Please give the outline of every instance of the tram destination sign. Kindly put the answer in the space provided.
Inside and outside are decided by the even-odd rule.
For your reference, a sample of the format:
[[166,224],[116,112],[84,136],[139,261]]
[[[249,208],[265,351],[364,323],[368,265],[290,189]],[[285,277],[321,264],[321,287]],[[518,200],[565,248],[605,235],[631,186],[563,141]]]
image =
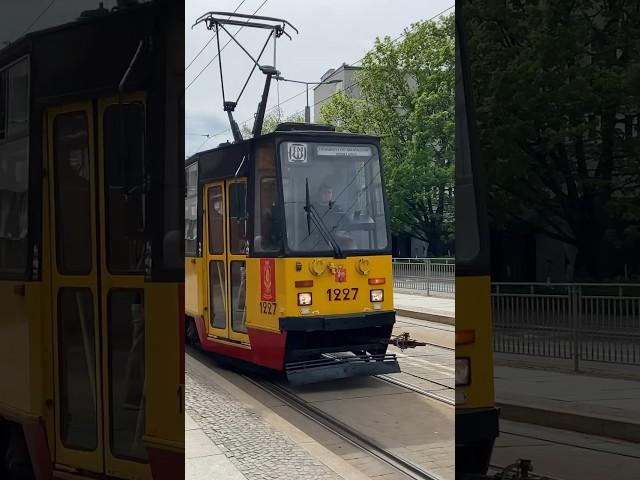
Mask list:
[[337,156],[360,157],[367,157],[371,156],[371,147],[367,146],[338,145],[337,145],[319,145],[317,148],[317,156]]

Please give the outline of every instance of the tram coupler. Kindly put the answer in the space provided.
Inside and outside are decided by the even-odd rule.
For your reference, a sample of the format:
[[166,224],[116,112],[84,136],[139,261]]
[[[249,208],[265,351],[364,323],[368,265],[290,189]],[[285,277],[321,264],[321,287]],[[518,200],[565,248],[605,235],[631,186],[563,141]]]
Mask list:
[[528,459],[518,459],[516,462],[504,468],[500,474],[500,478],[508,479],[512,480],[516,480],[535,479],[540,477],[534,476],[530,476],[530,474],[533,470],[532,460]]
[[384,339],[380,341],[386,344],[395,346],[403,350],[410,348],[414,348],[420,346],[425,346],[428,344],[410,338],[410,332],[405,332],[398,335],[394,335],[389,339]]

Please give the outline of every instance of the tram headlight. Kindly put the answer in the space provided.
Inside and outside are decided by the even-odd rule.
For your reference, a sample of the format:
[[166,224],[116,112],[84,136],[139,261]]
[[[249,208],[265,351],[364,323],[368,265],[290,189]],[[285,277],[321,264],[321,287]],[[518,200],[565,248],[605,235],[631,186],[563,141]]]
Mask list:
[[309,292],[304,292],[302,293],[298,293],[298,305],[300,306],[304,306],[311,305],[312,303],[312,294]]
[[455,358],[455,386],[461,385],[462,386],[470,384],[470,359],[465,357],[460,358]]
[[375,290],[370,290],[370,296],[371,302],[382,302],[384,298],[384,291],[381,289],[373,289]]

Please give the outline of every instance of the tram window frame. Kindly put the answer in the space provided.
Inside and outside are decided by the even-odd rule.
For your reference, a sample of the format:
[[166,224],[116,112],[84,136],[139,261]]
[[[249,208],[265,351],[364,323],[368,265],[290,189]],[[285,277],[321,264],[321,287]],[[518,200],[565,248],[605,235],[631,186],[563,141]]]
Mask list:
[[[261,192],[262,180],[267,178],[274,180],[275,186],[275,200],[281,203],[282,193],[278,180],[279,176],[279,168],[276,153],[276,147],[274,141],[263,141],[253,144],[251,152],[251,159],[247,189],[247,205],[253,205],[252,212],[248,217],[247,236],[249,240],[249,257],[257,257],[261,258],[280,257],[283,255],[284,244],[283,240],[285,238],[281,229],[280,238],[273,244],[275,248],[269,249],[262,248],[262,242],[258,243],[258,237],[262,237],[262,220],[263,214]],[[273,167],[268,173],[258,174],[259,161],[257,157],[259,149],[270,150]],[[282,230],[283,220],[283,212],[280,207],[277,218]]]
[[[248,237],[247,226],[248,221],[247,210],[247,186],[245,182],[229,183],[228,204],[229,245],[228,249],[230,254],[239,255],[246,254],[246,242]],[[233,227],[233,221],[239,226],[239,230]],[[237,234],[241,238],[236,238]]]
[[[0,67],[0,195],[4,195],[1,191],[17,194],[22,193],[24,198],[16,199],[21,209],[17,214],[17,229],[22,230],[17,238],[4,236],[5,227],[9,224],[9,215],[17,209],[9,208],[3,213],[0,207],[0,249],[14,250],[6,254],[6,258],[13,260],[10,266],[10,260],[4,262],[0,254],[0,280],[28,280],[39,273],[31,270],[32,220],[31,215],[33,194],[30,175],[31,165],[30,157],[31,149],[29,132],[31,99],[30,56],[26,55]],[[22,111],[24,115],[21,128],[9,128],[12,121],[12,106],[16,97],[12,90],[11,73],[22,69],[24,73],[20,91],[22,99]],[[15,177],[13,182],[9,182],[7,172],[13,169]],[[8,160],[13,155],[16,160]],[[8,188],[2,188],[4,182]],[[15,248],[19,241],[21,246]]]
[[[379,248],[346,250],[345,254],[349,256],[359,256],[364,255],[371,256],[392,255],[391,218],[389,208],[389,199],[385,188],[386,182],[384,165],[379,140],[367,135],[347,137],[337,137],[327,134],[322,135],[314,134],[300,136],[283,135],[278,137],[275,143],[276,151],[277,186],[280,198],[285,199],[284,192],[281,151],[282,144],[288,142],[316,144],[334,144],[364,146],[369,146],[375,150],[377,158],[381,185],[381,195],[380,199],[383,203],[383,213],[385,221],[385,230],[386,246]],[[289,257],[304,257],[333,256],[335,252],[331,249],[310,251],[293,249],[289,246],[286,215],[283,208],[281,213],[282,231],[282,240],[284,256]]]
[[[199,171],[198,162],[197,160],[185,167],[185,193],[184,197],[185,207],[185,230],[184,234],[185,242],[185,257],[198,257],[202,255],[199,247],[200,243],[200,196]],[[187,229],[190,221],[194,223],[192,225],[195,236],[191,238],[187,238]],[[195,208],[195,212],[193,216],[187,211],[191,208]]]
[[487,191],[478,139],[475,110],[473,100],[473,92],[468,70],[469,66],[466,39],[460,35],[456,24],[455,74],[456,102],[455,114],[456,152],[455,164],[456,208],[455,228],[456,232],[456,276],[490,275],[489,231],[486,198]]
[[[212,185],[207,190],[207,203],[208,251],[209,255],[223,255],[225,251],[224,237],[225,233],[225,224],[224,226],[225,215],[224,208],[225,206],[223,185]],[[215,210],[215,200],[218,200],[220,204],[220,211]],[[214,215],[214,212],[218,214],[217,219]]]
[[[91,150],[90,140],[91,119],[85,110],[76,110],[56,115],[53,122],[54,186],[55,226],[54,230],[56,250],[56,263],[57,271],[64,275],[89,275],[95,268],[94,253],[91,246],[93,242],[92,212],[90,206],[92,193],[91,182],[91,174],[92,170],[90,154]],[[68,153],[61,149],[64,145],[59,142],[59,133],[67,119],[74,121],[81,120],[85,135],[84,152],[87,156],[86,163],[80,166],[87,171],[81,173],[77,166],[62,163],[60,153]],[[86,222],[78,221],[78,211],[73,212],[77,215],[70,219],[69,212],[64,206],[72,206],[79,210],[84,209]],[[86,195],[84,201],[65,204],[74,192]],[[61,177],[63,165],[66,171],[76,170],[77,176],[67,175],[65,179]],[[80,185],[72,188],[63,181],[78,181]],[[75,242],[75,247],[71,244],[70,239]],[[79,232],[83,233],[84,237],[79,237]]]
[[[144,244],[148,227],[148,219],[145,210],[145,206],[148,202],[148,189],[146,183],[146,113],[144,104],[140,102],[130,102],[118,104],[111,104],[104,109],[103,116],[103,136],[104,140],[103,151],[104,166],[105,216],[106,265],[111,274],[124,275],[136,275],[143,274],[145,270],[144,262],[145,250]],[[121,197],[139,195],[141,229],[136,232],[140,235],[139,242],[139,264],[125,266],[115,263],[114,256],[116,247],[121,244],[123,238],[131,241],[132,234],[130,224],[129,208],[113,208],[111,191],[117,187],[133,194],[124,193]],[[125,148],[130,150],[133,145],[139,141],[139,162],[135,162],[135,166],[139,171],[134,171],[134,162],[122,160],[120,124],[124,124]],[[124,231],[124,235],[113,235],[113,221],[118,222]],[[112,131],[108,128],[112,111],[115,118]],[[132,134],[132,128],[139,119],[140,130]],[[138,119],[128,114],[135,108],[134,116],[140,115]],[[133,179],[134,185],[128,184]],[[127,160],[132,158],[127,155]],[[140,185],[135,185],[136,180]],[[120,115],[125,116],[123,120]]]

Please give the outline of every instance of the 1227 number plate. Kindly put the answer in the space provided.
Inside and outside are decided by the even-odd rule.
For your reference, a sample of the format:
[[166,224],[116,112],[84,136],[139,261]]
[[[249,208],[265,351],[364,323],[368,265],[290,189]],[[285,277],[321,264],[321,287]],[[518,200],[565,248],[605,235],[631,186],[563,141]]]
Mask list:
[[358,288],[347,288],[341,289],[335,288],[337,289],[327,289],[326,292],[329,301],[340,301],[357,300]]

